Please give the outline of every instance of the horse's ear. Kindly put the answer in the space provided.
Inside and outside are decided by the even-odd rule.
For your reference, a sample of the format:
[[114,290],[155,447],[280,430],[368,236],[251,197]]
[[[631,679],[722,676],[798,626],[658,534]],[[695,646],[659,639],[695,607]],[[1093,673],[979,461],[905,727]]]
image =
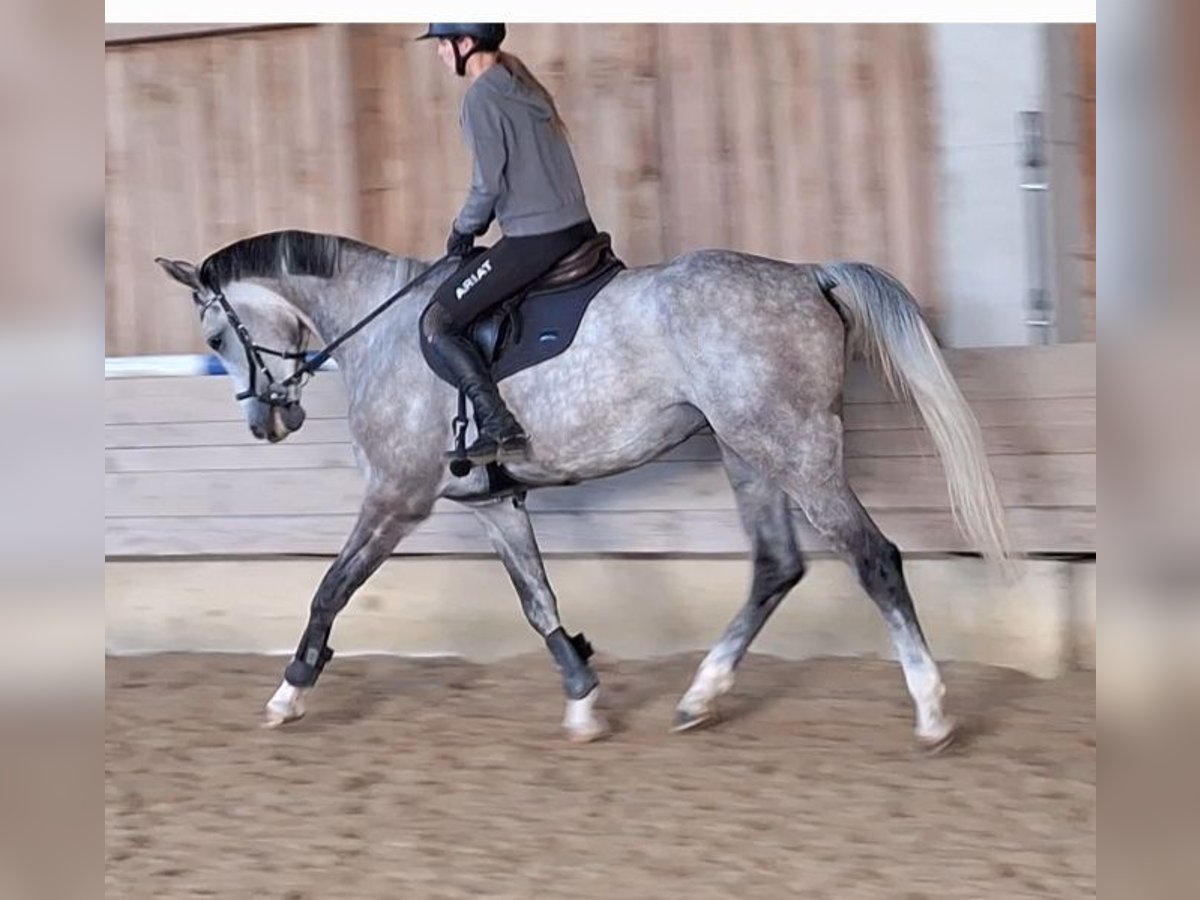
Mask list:
[[197,268],[191,263],[180,260],[171,260],[161,257],[154,259],[172,279],[194,290],[200,290],[201,284]]

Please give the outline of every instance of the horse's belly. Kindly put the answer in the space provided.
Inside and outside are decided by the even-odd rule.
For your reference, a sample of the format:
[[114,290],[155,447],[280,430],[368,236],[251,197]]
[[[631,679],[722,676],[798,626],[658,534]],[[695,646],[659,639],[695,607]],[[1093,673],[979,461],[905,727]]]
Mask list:
[[621,322],[617,334],[625,334],[627,339],[615,339],[611,312],[602,306],[588,313],[573,345],[562,355],[508,379],[500,386],[511,407],[531,436],[538,465],[565,477],[591,477],[636,466],[686,438],[704,423],[703,417],[687,402],[680,388],[680,376],[669,348],[652,326],[631,331],[628,322]]

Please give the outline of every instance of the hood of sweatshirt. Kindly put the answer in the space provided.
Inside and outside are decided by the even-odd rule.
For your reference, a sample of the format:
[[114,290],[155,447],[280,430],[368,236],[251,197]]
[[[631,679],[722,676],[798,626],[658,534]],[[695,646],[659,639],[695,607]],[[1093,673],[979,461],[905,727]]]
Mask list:
[[547,121],[551,120],[553,116],[550,106],[538,93],[525,86],[506,68],[498,62],[486,70],[471,86],[470,91],[483,91],[500,101],[501,105],[511,104],[525,109],[536,118]]

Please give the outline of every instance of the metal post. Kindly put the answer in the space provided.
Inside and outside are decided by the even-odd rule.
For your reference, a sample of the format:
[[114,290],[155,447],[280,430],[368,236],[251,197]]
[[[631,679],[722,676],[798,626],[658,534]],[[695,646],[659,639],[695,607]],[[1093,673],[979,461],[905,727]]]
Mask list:
[[1020,113],[1020,124],[1025,175],[1021,187],[1026,196],[1027,249],[1029,262],[1027,267],[1028,289],[1028,304],[1025,323],[1032,331],[1033,343],[1046,344],[1053,341],[1054,315],[1047,282],[1048,184],[1044,126],[1044,114],[1039,111],[1025,111]]

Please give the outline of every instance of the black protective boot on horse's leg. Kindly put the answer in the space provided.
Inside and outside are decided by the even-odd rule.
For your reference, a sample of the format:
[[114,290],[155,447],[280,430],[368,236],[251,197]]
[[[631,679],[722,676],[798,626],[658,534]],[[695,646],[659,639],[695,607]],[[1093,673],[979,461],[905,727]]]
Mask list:
[[[472,404],[479,434],[477,438],[466,450],[467,458],[476,463],[502,462],[526,459],[528,436],[504,403],[476,346],[469,340],[458,335],[439,334],[430,342],[430,346],[450,371]],[[456,456],[452,450],[445,455],[449,457]]]

